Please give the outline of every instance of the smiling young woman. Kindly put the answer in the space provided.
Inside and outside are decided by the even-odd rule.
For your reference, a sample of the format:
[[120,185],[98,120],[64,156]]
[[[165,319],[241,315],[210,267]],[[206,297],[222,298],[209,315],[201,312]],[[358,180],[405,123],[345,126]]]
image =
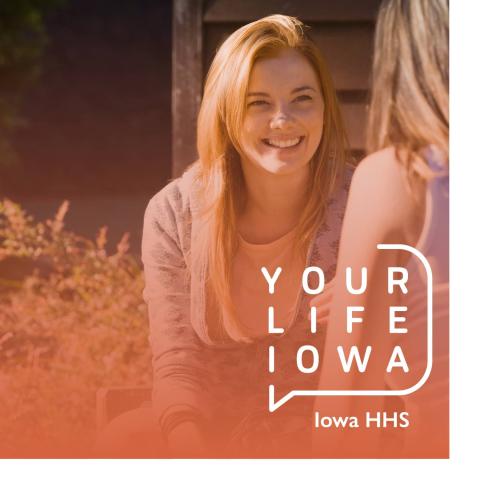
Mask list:
[[[327,282],[334,275],[338,241],[352,170],[347,166],[348,146],[332,82],[317,47],[305,32],[305,26],[295,18],[276,14],[246,25],[232,34],[219,49],[208,72],[198,120],[198,159],[185,173],[154,196],[146,209],[142,251],[146,283],[144,295],[148,304],[154,376],[153,407],[146,415],[152,425],[156,425],[167,446],[162,456],[232,456],[236,457],[309,456],[312,401],[292,402],[274,416],[268,412],[268,384],[275,381],[280,389],[311,388],[319,380],[315,375],[299,377],[293,352],[310,337],[307,315],[309,297],[301,290],[301,275],[306,265],[319,265],[325,272]],[[269,295],[260,267],[264,266],[273,272],[278,265],[284,269],[273,297]],[[267,306],[275,304],[277,322],[286,332],[273,339],[267,335]],[[268,371],[268,346],[274,342],[280,369],[277,375]],[[314,341],[321,345],[323,338],[319,333]]]
[[[307,252],[315,235],[325,218],[327,203],[344,178],[348,147],[344,128],[330,75],[318,48],[305,32],[305,26],[295,18],[278,15],[273,15],[244,26],[232,34],[219,49],[208,73],[198,120],[198,149],[200,158],[196,170],[205,214],[201,221],[206,223],[204,249],[208,258],[209,286],[215,299],[225,311],[232,313],[235,307],[232,303],[232,280],[236,263],[239,267],[248,263],[239,259],[243,247],[262,244],[268,255],[268,244],[290,233],[283,246],[291,253],[296,252],[296,268],[304,269]],[[220,334],[238,340],[249,340],[239,314],[214,316],[207,320]],[[255,270],[257,282],[261,282],[259,265]],[[262,316],[253,320],[265,328]],[[295,295],[300,284],[296,278]],[[243,283],[249,285],[242,274]]]

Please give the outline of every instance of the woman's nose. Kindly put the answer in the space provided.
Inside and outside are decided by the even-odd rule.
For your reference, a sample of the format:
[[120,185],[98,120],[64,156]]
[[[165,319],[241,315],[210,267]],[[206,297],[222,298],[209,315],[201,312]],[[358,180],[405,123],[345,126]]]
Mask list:
[[270,126],[272,129],[279,128],[283,128],[286,124],[290,122],[291,120],[288,114],[284,108],[280,108],[282,109],[278,109],[273,117],[270,122]]

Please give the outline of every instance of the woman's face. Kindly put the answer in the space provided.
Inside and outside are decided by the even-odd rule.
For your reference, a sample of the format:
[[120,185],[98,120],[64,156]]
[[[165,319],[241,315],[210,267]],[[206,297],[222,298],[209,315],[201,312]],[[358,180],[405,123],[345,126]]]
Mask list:
[[242,151],[242,162],[247,162],[272,174],[285,175],[291,174],[305,168],[313,156],[319,145],[322,136],[324,105],[319,83],[315,72],[306,58],[300,53],[292,49],[284,49],[275,57],[259,59],[255,63],[251,73],[246,102],[246,113],[240,139]]

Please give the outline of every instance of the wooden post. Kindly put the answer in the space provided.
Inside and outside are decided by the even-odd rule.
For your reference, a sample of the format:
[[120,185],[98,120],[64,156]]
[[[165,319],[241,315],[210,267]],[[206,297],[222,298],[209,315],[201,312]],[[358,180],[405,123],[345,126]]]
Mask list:
[[179,176],[189,164],[197,159],[196,138],[196,130],[197,118],[201,97],[203,73],[202,68],[202,28],[203,0],[173,0],[173,38],[172,81],[172,174],[174,178]]

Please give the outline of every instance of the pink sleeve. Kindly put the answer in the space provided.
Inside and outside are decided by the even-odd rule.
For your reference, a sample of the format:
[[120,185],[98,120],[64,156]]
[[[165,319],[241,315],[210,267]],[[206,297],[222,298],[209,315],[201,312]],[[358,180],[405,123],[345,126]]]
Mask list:
[[190,285],[189,276],[178,236],[177,222],[180,215],[172,208],[164,189],[149,202],[145,213],[142,246],[142,260],[144,265],[145,281],[144,298],[148,306],[153,370],[153,406],[155,414],[166,436],[179,423],[186,421],[194,421],[200,424],[208,418],[208,377],[206,355],[206,347],[197,336],[190,322]]

